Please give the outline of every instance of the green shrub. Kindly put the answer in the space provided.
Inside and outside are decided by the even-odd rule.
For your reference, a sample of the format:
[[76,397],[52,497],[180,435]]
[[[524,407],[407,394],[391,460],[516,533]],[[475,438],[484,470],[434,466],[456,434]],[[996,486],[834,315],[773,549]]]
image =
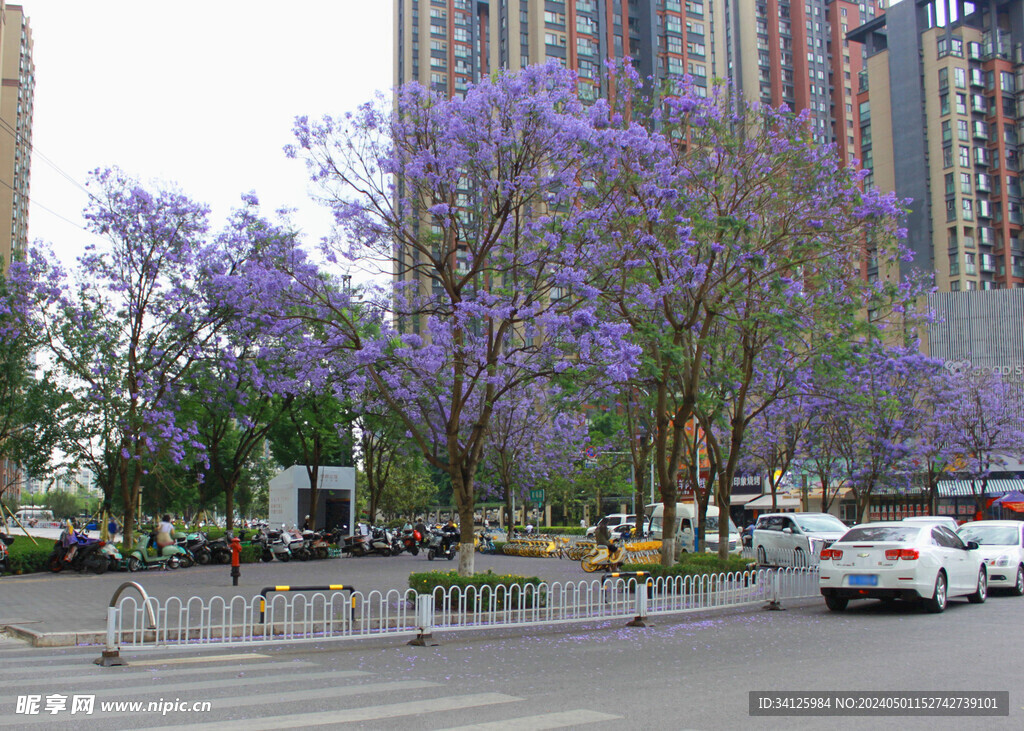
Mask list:
[[24,536],[14,536],[15,540],[9,548],[9,560],[11,573],[16,574],[33,573],[47,570],[47,561],[52,551],[55,540],[37,538],[38,545],[33,544],[31,540]]
[[244,544],[241,546],[240,559],[240,563],[255,563],[260,562],[260,558],[262,553],[262,546],[251,544]]
[[[456,571],[412,573],[409,577],[409,586],[419,594],[434,594],[436,606],[443,605],[443,593],[452,587],[460,587],[464,592],[470,587],[493,587],[506,587],[506,591],[489,592],[485,595],[476,594],[483,610],[491,608],[491,601],[496,601],[495,607],[499,609],[506,607],[519,607],[520,597],[525,593],[524,606],[543,606],[546,598],[546,590],[540,587],[541,578],[506,574],[495,574],[489,570],[487,572],[468,577],[460,576]],[[469,596],[474,596],[470,591]]]
[[725,573],[744,572],[755,567],[754,562],[739,556],[731,555],[723,561],[716,554],[710,553],[695,554],[691,553],[684,553],[677,564],[666,567],[659,564],[627,564],[623,566],[623,571],[642,571],[647,572],[656,577],[667,576],[701,576]]
[[493,541],[496,550],[495,551],[496,554],[502,554],[504,553],[503,549],[507,542],[503,541]]

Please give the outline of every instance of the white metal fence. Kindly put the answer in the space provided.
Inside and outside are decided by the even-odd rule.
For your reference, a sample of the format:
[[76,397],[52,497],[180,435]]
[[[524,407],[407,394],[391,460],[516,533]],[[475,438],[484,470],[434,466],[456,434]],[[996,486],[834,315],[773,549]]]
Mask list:
[[108,609],[107,652],[171,647],[306,642],[386,636],[429,636],[434,629],[449,631],[505,627],[550,625],[593,620],[632,619],[767,602],[777,606],[780,601],[818,595],[818,571],[813,568],[770,569],[697,577],[607,576],[586,581],[545,583],[527,586],[437,589],[433,594],[418,594],[414,591],[363,592],[323,591],[274,593],[266,597],[226,597],[155,600],[140,590],[141,597],[125,596]]

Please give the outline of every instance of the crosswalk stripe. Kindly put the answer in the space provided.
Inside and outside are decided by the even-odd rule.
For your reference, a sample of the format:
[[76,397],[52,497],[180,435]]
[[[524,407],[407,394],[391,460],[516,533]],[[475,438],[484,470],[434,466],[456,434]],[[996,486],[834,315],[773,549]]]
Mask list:
[[[256,653],[245,653],[243,654],[226,654],[200,657],[186,656],[161,659],[152,659],[141,661],[130,659],[128,667],[150,667],[164,665],[195,664],[270,659],[271,655]],[[23,664],[44,664],[58,662],[64,663],[71,659],[86,659],[90,662],[100,656],[102,648],[98,647],[88,651],[28,657],[18,657],[12,659]],[[0,660],[4,655],[0,654]]]
[[[6,686],[17,685],[20,694],[35,692],[43,694],[61,692],[70,685],[79,694],[87,692],[101,698],[122,698],[131,693],[158,692],[164,695],[186,691],[238,687],[251,685],[274,684],[312,680],[364,677],[371,674],[363,671],[325,671],[315,673],[280,674],[265,676],[230,677],[220,680],[207,680],[177,684],[160,682],[159,676],[136,676],[143,682],[133,683],[118,681],[116,687],[112,687],[112,678],[108,676],[65,679],[66,678],[24,681],[2,684]],[[42,690],[35,690],[42,684],[49,686]],[[86,683],[84,688],[78,687]]]
[[130,661],[130,667],[145,667],[159,665],[186,664],[215,662],[240,661],[255,659],[266,659],[271,657],[270,655],[257,653],[240,653],[238,654],[227,654],[197,657],[188,656],[144,661]]
[[[388,693],[436,687],[440,684],[426,681],[396,681],[343,686],[330,686],[321,689],[273,693],[272,699],[275,704],[305,702],[372,693]],[[21,726],[46,723],[81,721],[86,719],[90,722],[98,720],[119,718],[123,719],[129,711],[114,711],[102,712],[98,711],[86,716],[65,714],[57,715],[22,716],[17,723],[0,721],[0,727],[11,725]],[[266,697],[261,695],[247,695],[218,699],[211,699],[212,708],[217,711],[230,708],[248,707],[266,702]],[[167,698],[166,694],[161,691],[161,696]]]
[[580,709],[571,711],[565,711],[496,721],[449,728],[444,731],[527,731],[562,728],[606,721],[618,720],[624,717],[588,710]]
[[[250,731],[254,728],[267,729],[283,729],[373,721],[410,715],[417,716],[428,713],[451,711],[524,700],[518,697],[497,693],[474,694],[366,707],[339,709],[334,711],[291,715],[201,724],[189,724],[190,731],[208,729],[212,731]],[[181,726],[166,726],[146,729],[146,731],[180,731]]]
[[[160,669],[140,671],[132,671],[131,667],[120,669],[95,670],[95,674],[79,677],[74,680],[85,680],[100,677],[101,673],[119,682],[126,679],[142,678],[208,675],[229,672],[235,672],[236,668],[248,672],[263,670],[276,670],[294,668],[298,669],[317,665],[310,661],[281,661],[241,666],[208,666],[197,668]],[[43,680],[44,676],[30,674],[37,669],[15,668],[0,669],[0,688],[16,684],[22,685],[33,680]],[[7,681],[7,676],[18,676],[15,681]],[[45,680],[53,680],[52,672],[45,676]]]

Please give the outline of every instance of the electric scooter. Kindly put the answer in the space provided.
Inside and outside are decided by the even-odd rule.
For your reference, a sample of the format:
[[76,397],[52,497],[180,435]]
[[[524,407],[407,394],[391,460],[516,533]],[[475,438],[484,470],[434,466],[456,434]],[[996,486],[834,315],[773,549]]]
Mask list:
[[[183,549],[176,545],[169,545],[160,550],[156,547],[156,533],[147,535],[141,533],[136,540],[135,548],[127,558],[127,569],[132,572],[157,568],[166,569],[177,569],[181,564],[181,557],[184,553]],[[155,554],[150,555],[151,548]]]

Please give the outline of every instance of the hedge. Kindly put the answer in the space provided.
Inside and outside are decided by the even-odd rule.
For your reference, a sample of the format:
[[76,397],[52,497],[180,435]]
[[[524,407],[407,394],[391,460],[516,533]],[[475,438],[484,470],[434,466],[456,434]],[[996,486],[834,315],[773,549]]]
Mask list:
[[[495,608],[501,609],[506,606],[519,607],[520,597],[525,591],[524,607],[533,607],[535,600],[539,601],[538,606],[543,606],[546,599],[546,590],[540,587],[542,580],[537,577],[527,577],[509,574],[495,574],[490,570],[467,577],[458,575],[457,571],[412,573],[409,577],[409,586],[419,594],[434,594],[436,607],[443,605],[444,595],[451,587],[460,587],[464,592],[471,587],[481,588],[490,586],[495,591],[476,595],[483,610],[490,609],[490,601],[496,601]],[[507,591],[497,591],[497,587],[505,587]],[[474,593],[470,592],[467,596],[472,597]]]
[[660,564],[627,564],[623,566],[622,571],[642,571],[647,572],[656,577],[667,576],[701,576],[725,573],[735,573],[751,570],[755,563],[740,556],[731,555],[723,561],[715,553],[682,553],[678,563],[667,567]]
[[15,540],[9,547],[9,557],[10,571],[14,574],[33,573],[47,570],[47,561],[52,552],[55,540],[36,538],[38,545],[33,544],[32,540],[24,536],[14,536]]

